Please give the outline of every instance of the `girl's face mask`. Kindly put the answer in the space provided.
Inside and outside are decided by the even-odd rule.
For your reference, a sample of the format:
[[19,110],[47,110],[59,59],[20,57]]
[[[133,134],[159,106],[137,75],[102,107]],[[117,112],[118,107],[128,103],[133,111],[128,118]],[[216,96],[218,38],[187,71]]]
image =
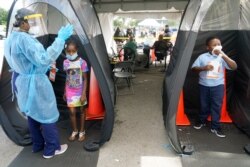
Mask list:
[[77,50],[77,48],[73,45],[71,44],[67,45],[69,46],[65,45],[66,51],[66,58],[69,60],[74,60],[78,57]]
[[67,53],[66,56],[67,59],[70,60],[75,60],[78,56],[77,52],[71,55]]

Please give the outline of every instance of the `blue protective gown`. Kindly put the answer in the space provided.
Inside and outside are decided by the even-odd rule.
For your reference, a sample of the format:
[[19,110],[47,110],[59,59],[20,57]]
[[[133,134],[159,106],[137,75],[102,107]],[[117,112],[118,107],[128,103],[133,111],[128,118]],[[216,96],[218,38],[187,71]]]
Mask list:
[[56,99],[54,93],[52,86],[46,74],[50,64],[51,64],[58,58],[64,47],[65,41],[59,38],[56,38],[52,45],[45,50],[42,44],[38,40],[27,33],[14,31],[6,40],[4,50],[5,56],[8,63],[13,70],[20,75],[16,78],[15,85],[17,90],[16,94],[20,110],[35,120],[42,123],[53,123],[57,121],[59,116]]

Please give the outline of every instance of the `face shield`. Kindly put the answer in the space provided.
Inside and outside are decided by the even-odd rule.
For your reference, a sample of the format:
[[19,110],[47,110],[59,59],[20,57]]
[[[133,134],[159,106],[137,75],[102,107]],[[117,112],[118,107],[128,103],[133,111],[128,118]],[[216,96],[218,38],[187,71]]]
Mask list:
[[47,31],[47,29],[45,25],[44,21],[42,17],[42,14],[34,14],[26,16],[24,18],[25,21],[26,19],[30,27],[29,31],[29,35],[30,34],[35,37],[44,36],[42,35],[48,34]]

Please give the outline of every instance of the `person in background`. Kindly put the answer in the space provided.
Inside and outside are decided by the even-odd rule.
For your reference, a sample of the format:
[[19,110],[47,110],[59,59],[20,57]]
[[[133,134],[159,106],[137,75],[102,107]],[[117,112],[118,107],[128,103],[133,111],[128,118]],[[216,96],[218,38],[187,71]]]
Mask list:
[[156,40],[151,48],[152,49],[154,49],[155,55],[157,59],[157,61],[162,61],[167,54],[168,47],[166,42],[163,40],[163,36],[164,35],[160,34],[157,41]]
[[237,65],[235,61],[231,59],[221,50],[222,48],[220,39],[217,37],[209,37],[206,41],[206,45],[208,52],[200,55],[195,61],[192,66],[192,70],[199,73],[199,77],[200,99],[201,108],[199,118],[196,122],[194,126],[195,129],[200,129],[206,125],[206,120],[211,113],[211,132],[216,134],[216,136],[221,137],[226,137],[221,128],[220,123],[220,116],[224,93],[224,69],[235,70],[237,69]]
[[67,150],[68,146],[67,144],[60,145],[59,135],[56,123],[59,117],[59,114],[56,100],[52,86],[46,74],[50,66],[59,56],[64,48],[65,40],[71,36],[73,32],[73,25],[68,25],[59,29],[58,35],[54,42],[45,50],[41,43],[28,32],[32,29],[32,25],[39,25],[37,21],[41,18],[42,14],[37,14],[32,11],[24,8],[18,10],[15,16],[16,20],[13,26],[17,28],[17,31],[13,31],[6,40],[4,49],[7,62],[14,72],[13,73],[12,86],[17,97],[18,105],[21,111],[27,116],[29,129],[30,131],[33,145],[31,151],[35,153],[43,150],[43,158],[51,158],[55,155],[63,154]]
[[113,36],[115,41],[117,44],[122,43],[125,41],[123,37],[124,37],[124,33],[121,31],[119,27],[117,27]]
[[172,36],[172,32],[169,27],[169,25],[165,25],[164,36],[165,37],[171,37]]
[[128,28],[126,32],[126,37],[134,37],[134,33],[131,28]]
[[124,46],[123,49],[124,47],[124,60],[128,60],[131,59],[133,60],[137,54],[137,45],[134,41],[134,40],[133,36],[130,36],[128,41],[127,42]]
[[[86,94],[87,90],[88,76],[87,78],[88,67],[86,61],[81,58],[78,54],[78,47],[77,43],[73,40],[69,40],[66,44],[65,50],[67,59],[64,60],[63,65],[64,69],[66,72],[66,82],[65,87],[64,98],[67,102],[67,106],[69,107],[70,114],[70,118],[73,131],[70,137],[69,138],[70,142],[75,140],[77,135],[79,134],[79,136],[78,141],[82,142],[85,138],[85,130],[84,126],[86,114],[85,109],[86,111],[87,99]],[[78,132],[77,124],[77,120],[76,116],[77,108],[81,109],[80,110],[80,127]]]

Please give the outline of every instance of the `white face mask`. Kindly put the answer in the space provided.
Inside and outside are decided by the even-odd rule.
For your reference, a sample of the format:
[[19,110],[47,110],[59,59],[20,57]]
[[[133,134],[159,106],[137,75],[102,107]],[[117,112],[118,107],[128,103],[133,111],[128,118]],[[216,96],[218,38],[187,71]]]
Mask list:
[[222,46],[220,45],[216,46],[215,46],[212,51],[212,54],[214,54],[214,50],[218,50],[221,51],[222,50]]
[[66,54],[66,58],[69,60],[74,60],[79,56],[77,55],[79,54],[75,53],[72,55]]

